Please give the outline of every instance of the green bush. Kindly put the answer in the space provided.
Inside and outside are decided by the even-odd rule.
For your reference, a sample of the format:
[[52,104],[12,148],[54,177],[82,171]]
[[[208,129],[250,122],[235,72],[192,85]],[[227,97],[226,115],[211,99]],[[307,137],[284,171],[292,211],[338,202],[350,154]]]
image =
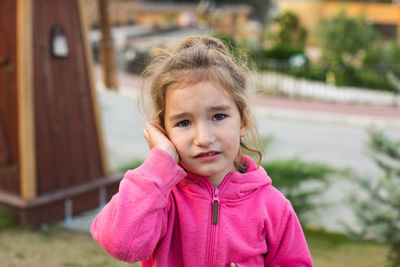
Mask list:
[[5,207],[0,205],[0,230],[8,227],[13,225],[15,222],[15,217],[13,213],[8,209]]
[[218,39],[224,43],[233,57],[240,60],[241,62],[243,59],[247,59],[248,56],[247,51],[244,51],[241,46],[237,43],[233,36],[223,33],[214,33],[212,36]]
[[119,167],[118,169],[122,172],[126,172],[126,171],[135,169],[140,166],[143,162],[143,160],[139,159],[136,160],[130,163],[128,163]]
[[236,42],[234,38],[230,35],[223,33],[215,33],[212,35],[215,39],[216,38],[223,42],[228,48],[232,54],[234,54],[238,47]]
[[339,86],[345,86],[360,87],[368,89],[374,89],[388,91],[394,91],[394,89],[389,83],[386,78],[375,71],[375,70],[366,68],[356,69],[352,67],[342,65],[341,68],[337,68],[334,70],[335,78],[335,84]]
[[386,78],[381,76],[374,71],[370,70],[362,69],[355,72],[355,80],[357,84],[357,86],[362,87],[376,89],[388,91],[393,91],[392,87],[390,85],[386,79]]
[[290,45],[279,45],[266,49],[262,50],[262,60],[269,59],[288,60],[293,56],[299,54],[304,54],[304,50],[303,47]]
[[326,79],[326,75],[327,71],[325,68],[320,67],[317,65],[307,65],[303,68],[290,68],[286,73],[293,76],[309,80],[322,81],[323,83]]
[[386,134],[379,130],[372,128],[368,130],[369,138],[368,148],[371,157],[378,167],[383,171],[384,175],[377,180],[367,177],[353,176],[352,180],[357,187],[355,189],[357,193],[350,197],[351,206],[354,210],[361,227],[361,231],[357,232],[349,228],[350,233],[357,238],[370,238],[372,237],[390,244],[390,251],[387,258],[389,265],[393,267],[400,266],[400,140],[394,140],[388,137]]
[[307,36],[307,31],[301,24],[299,17],[294,13],[290,11],[284,11],[272,18],[271,21],[272,26],[267,34],[269,38],[275,46],[284,45],[290,45],[303,47]]
[[286,196],[291,202],[301,223],[307,223],[307,219],[318,206],[318,205],[312,202],[312,198],[322,193],[327,186],[328,182],[327,178],[329,175],[342,173],[343,171],[339,171],[326,165],[318,163],[310,163],[301,161],[298,157],[285,160],[279,160],[261,163],[262,165],[272,180],[272,184]]
[[[385,75],[380,74],[375,70],[366,68],[356,69],[352,67],[343,65],[339,65],[331,71],[335,77],[335,85],[340,86],[358,87],[368,89],[372,89],[395,92],[395,88],[391,85]],[[287,74],[299,78],[318,81],[325,82],[327,73],[330,69],[328,67],[324,67],[317,65],[312,65],[308,63],[303,67],[298,68],[290,66],[287,61],[277,60],[272,61],[267,61],[260,67],[262,70],[275,71]]]

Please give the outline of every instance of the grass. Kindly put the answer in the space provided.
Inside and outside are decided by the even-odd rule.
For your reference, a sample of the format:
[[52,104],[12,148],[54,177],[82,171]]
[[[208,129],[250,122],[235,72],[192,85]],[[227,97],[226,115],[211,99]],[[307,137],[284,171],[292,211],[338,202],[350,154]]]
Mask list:
[[[14,226],[0,230],[0,258],[1,266],[7,267],[16,266],[60,266],[64,267],[99,266],[131,266],[138,267],[138,264],[134,265],[127,264],[114,259],[102,250],[89,234],[74,232],[55,226],[50,227],[48,231],[22,229]],[[361,243],[352,241],[346,236],[339,234],[334,234],[319,230],[305,229],[307,239],[313,258],[315,266],[322,267],[333,267],[350,266],[354,267],[385,266],[385,256],[388,251],[388,246],[371,242],[367,242]]]
[[342,234],[333,233],[329,233],[323,230],[304,229],[307,240],[313,259],[315,266],[330,267],[345,267],[349,266],[354,267],[380,267],[385,266],[386,255],[389,251],[389,246],[370,241],[366,242],[357,242]]
[[83,266],[102,267],[114,266],[118,267],[127,266],[131,266],[138,267],[139,265],[131,265],[114,259],[102,250],[89,234],[74,232],[58,227],[52,226],[49,231],[34,230],[30,230],[17,227],[12,227],[0,230],[0,262],[2,267],[19,267],[28,266],[55,267],[59,266],[64,267],[79,267]]

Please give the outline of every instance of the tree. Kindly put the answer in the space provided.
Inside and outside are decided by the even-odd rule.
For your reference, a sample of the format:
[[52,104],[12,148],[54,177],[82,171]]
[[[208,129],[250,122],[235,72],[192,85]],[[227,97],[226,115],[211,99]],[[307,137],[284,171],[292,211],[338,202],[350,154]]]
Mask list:
[[345,10],[341,10],[336,16],[322,24],[320,30],[320,40],[324,58],[329,66],[334,67],[340,64],[347,64],[354,65],[355,62],[360,62],[368,51],[380,40],[380,36],[371,25],[367,24],[362,17],[354,18],[347,18]]
[[352,178],[361,191],[357,191],[357,195],[351,196],[351,202],[357,218],[360,223],[361,231],[357,232],[350,230],[353,235],[359,238],[376,238],[390,244],[390,251],[387,258],[391,267],[400,266],[400,141],[395,141],[390,139],[383,133],[375,129],[369,129],[370,140],[368,145],[371,156],[374,161],[383,171],[384,175],[376,182],[369,178],[363,177],[358,177]]
[[285,71],[289,70],[292,67],[289,62],[292,57],[301,56],[301,66],[303,66],[307,61],[304,51],[304,45],[307,34],[306,28],[302,27],[298,16],[290,11],[285,11],[270,19],[270,25],[265,34],[267,37],[268,43],[267,47],[260,50],[258,55],[256,55],[256,61],[262,69],[266,68],[267,69],[271,68],[276,70]]
[[262,164],[263,167],[268,173],[273,180],[273,185],[284,194],[287,199],[291,202],[302,225],[303,224],[307,224],[314,211],[322,207],[328,204],[313,201],[315,197],[320,195],[328,186],[329,182],[328,178],[334,175],[342,175],[347,170],[337,170],[327,165],[319,163],[312,163],[303,161],[298,158],[291,158],[288,159],[264,162]]
[[286,11],[272,18],[272,27],[271,38],[275,45],[287,45],[298,46],[303,47],[307,34],[306,29],[301,26],[298,16],[290,11]]

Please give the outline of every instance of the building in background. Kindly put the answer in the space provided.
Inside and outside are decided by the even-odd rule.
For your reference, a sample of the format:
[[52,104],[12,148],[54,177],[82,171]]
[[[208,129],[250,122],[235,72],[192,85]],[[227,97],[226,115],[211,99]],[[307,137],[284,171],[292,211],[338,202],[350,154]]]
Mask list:
[[337,15],[341,10],[345,9],[347,16],[352,17],[362,16],[377,29],[385,39],[393,39],[400,43],[400,4],[396,1],[375,1],[333,1],[311,0],[280,0],[275,2],[279,11],[289,10],[298,15],[302,23],[309,31],[308,43],[311,45],[316,44],[317,40],[316,35],[317,29],[321,22]]
[[[222,32],[234,35],[246,35],[244,28],[253,9],[248,5],[242,4],[234,4],[217,6],[213,5],[204,6],[201,2],[206,1],[162,1],[138,1],[116,0],[110,0],[110,23],[114,26],[120,26],[139,25],[149,27],[153,27],[161,29],[165,28],[182,27],[211,27],[215,31]],[[97,0],[85,0],[85,15],[90,27],[95,30],[98,26]],[[204,18],[207,14],[207,20]]]
[[[116,55],[117,69],[138,74],[143,70],[150,49],[174,42],[191,35],[215,33],[224,33],[233,36],[248,38],[256,37],[258,28],[250,19],[253,10],[251,6],[243,4],[227,4],[215,5],[208,1],[143,1],[109,0],[109,22],[112,27],[111,31]],[[100,63],[99,50],[99,45],[101,38],[99,27],[98,0],[84,0],[84,12],[86,20],[91,31],[89,35],[95,61]]]

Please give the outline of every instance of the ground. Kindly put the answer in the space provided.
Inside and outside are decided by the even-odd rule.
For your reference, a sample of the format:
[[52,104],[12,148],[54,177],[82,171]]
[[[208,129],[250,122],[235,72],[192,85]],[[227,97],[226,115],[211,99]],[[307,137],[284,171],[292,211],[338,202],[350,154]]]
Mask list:
[[[55,267],[59,266],[66,267],[91,266],[96,267],[107,266],[131,266],[138,267],[139,265],[130,265],[116,260],[104,252],[92,238],[89,234],[85,233],[75,232],[61,228],[57,226],[53,226],[48,229],[40,230],[29,230],[16,227],[12,227],[0,230],[0,258],[1,266],[8,267],[14,266],[23,267],[28,266]],[[324,267],[339,267],[343,266],[362,267],[367,267],[384,266],[385,256],[388,250],[388,246],[370,242],[358,243],[350,240],[343,235],[333,234],[329,234],[322,231],[310,230],[306,230],[306,235],[315,266]]]
[[34,230],[29,230],[13,227],[8,229],[0,231],[0,258],[1,266],[5,267],[9,267],[13,266],[18,267],[33,267],[37,266],[46,267],[56,267],[60,266],[65,267],[91,266],[96,267],[107,266],[133,266],[126,263],[120,262],[114,259],[103,251],[91,237],[89,234],[69,231],[58,227],[51,227],[48,231]]

